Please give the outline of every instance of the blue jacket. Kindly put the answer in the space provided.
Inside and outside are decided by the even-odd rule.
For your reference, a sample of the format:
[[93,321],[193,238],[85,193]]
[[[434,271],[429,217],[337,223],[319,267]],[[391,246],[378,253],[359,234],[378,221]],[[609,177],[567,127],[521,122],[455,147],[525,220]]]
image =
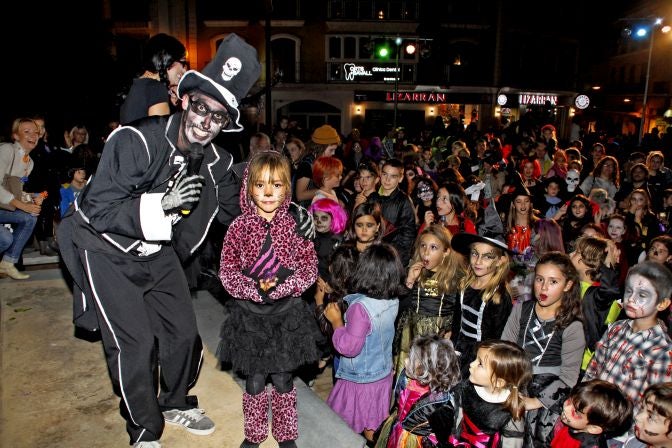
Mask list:
[[392,372],[392,345],[395,329],[395,320],[397,315],[399,303],[398,299],[383,300],[373,299],[362,294],[351,294],[343,299],[351,306],[358,302],[364,307],[371,322],[371,329],[359,354],[352,358],[341,357],[336,377],[358,383],[369,383],[383,379]]

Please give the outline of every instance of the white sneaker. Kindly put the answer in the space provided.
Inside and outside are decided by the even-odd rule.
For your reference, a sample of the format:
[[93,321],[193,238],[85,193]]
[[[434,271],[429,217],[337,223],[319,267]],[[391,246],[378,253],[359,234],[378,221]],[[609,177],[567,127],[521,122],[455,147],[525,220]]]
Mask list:
[[133,445],[133,448],[161,448],[161,445],[159,441],[140,441],[142,442],[138,442]]
[[3,260],[0,264],[0,275],[4,275],[8,276],[13,279],[18,280],[24,280],[30,278],[29,275],[18,271],[14,265],[14,264]]

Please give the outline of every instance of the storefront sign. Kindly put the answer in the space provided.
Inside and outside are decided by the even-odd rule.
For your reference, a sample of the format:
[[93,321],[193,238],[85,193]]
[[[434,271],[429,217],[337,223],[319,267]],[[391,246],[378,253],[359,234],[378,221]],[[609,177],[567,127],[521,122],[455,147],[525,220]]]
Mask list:
[[557,106],[558,102],[558,95],[536,94],[521,93],[519,96],[519,105],[545,105],[548,103],[552,106]]
[[[396,92],[396,102],[421,103],[446,103],[446,93],[424,92]],[[395,92],[386,92],[386,102],[395,101]]]
[[393,74],[396,72],[400,71],[400,68],[393,66],[369,66],[357,65],[353,63],[347,63],[343,65],[345,81],[355,81],[359,78],[369,78],[374,77],[379,78],[382,74],[384,80],[394,80],[394,77],[388,79],[386,75],[390,73]]

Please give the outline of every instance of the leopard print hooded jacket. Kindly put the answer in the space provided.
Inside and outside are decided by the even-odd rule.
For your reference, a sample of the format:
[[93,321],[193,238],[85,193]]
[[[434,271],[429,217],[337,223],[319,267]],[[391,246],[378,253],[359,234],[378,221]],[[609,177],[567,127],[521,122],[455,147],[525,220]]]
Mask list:
[[224,287],[234,298],[261,303],[263,300],[258,289],[258,281],[244,274],[259,260],[261,250],[269,234],[273,250],[282,267],[294,272],[269,292],[268,297],[275,301],[283,298],[299,296],[317,280],[317,258],[313,242],[299,235],[296,230],[296,222],[288,211],[291,200],[291,192],[287,193],[284,200],[270,223],[259,215],[255,204],[247,191],[248,177],[248,169],[246,167],[240,192],[241,215],[236,218],[230,226],[225,237],[221,254],[219,275]]

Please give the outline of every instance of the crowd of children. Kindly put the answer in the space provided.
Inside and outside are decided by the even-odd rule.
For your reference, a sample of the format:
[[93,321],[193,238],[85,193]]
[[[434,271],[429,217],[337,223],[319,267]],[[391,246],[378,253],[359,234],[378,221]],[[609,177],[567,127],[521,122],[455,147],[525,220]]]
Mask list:
[[[266,418],[258,415],[271,399],[273,433],[280,446],[296,446],[295,393],[290,380],[300,364],[317,363],[317,375],[332,361],[334,385],[326,403],[355,431],[375,447],[657,447],[672,442],[672,344],[665,321],[672,296],[672,241],[646,189],[639,183],[620,201],[626,208],[615,209],[620,182],[618,159],[608,155],[582,160],[580,151],[558,149],[558,145],[539,144],[527,154],[509,146],[517,162],[507,165],[502,143],[481,139],[473,158],[434,163],[442,151],[400,152],[397,144],[381,143],[378,159],[368,158],[359,139],[356,163],[336,152],[292,155],[292,160],[303,160],[302,176],[306,178],[309,160],[313,178],[305,182],[314,192],[308,208],[315,222],[316,235],[309,239],[291,230],[295,222],[285,214],[291,200],[292,166],[278,163],[281,154],[253,156],[241,194],[242,216],[234,222],[225,239],[220,273],[225,287],[241,304],[223,327],[220,357],[246,376],[244,447],[255,447],[266,438]],[[468,145],[454,141],[450,158],[468,157]],[[287,324],[312,314],[316,319],[297,328]],[[317,139],[326,145],[333,132],[321,128]],[[582,163],[594,163],[591,175],[582,176]],[[267,394],[266,381],[274,385]]]

